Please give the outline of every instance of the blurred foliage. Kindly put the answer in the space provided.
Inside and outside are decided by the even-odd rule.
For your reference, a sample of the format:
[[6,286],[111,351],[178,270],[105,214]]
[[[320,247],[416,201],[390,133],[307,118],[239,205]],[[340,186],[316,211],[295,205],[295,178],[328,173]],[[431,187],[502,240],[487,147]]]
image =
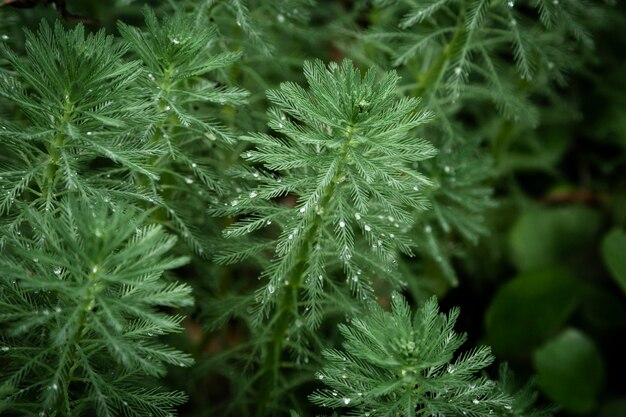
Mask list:
[[[626,364],[626,266],[626,56],[626,3],[606,1],[589,1],[603,12],[586,21],[593,44],[577,47],[571,35],[564,35],[563,50],[576,58],[563,72],[563,83],[555,83],[545,68],[539,68],[532,81],[522,79],[505,65],[514,66],[515,58],[509,51],[497,50],[498,72],[533,110],[523,114],[498,112],[498,104],[473,95],[462,107],[457,101],[429,98],[447,118],[418,132],[442,150],[440,159],[421,165],[443,190],[454,188],[466,198],[459,202],[433,187],[433,208],[413,230],[419,258],[403,258],[398,270],[413,278],[406,283],[408,299],[418,303],[437,293],[443,310],[460,305],[462,312],[456,325],[470,336],[470,343],[484,342],[492,346],[499,361],[508,361],[522,380],[536,373],[543,402],[552,401],[559,408],[555,416],[626,417],[626,400],[623,381]],[[241,60],[215,74],[218,82],[251,92],[247,106],[223,108],[220,117],[235,134],[266,130],[266,91],[285,81],[302,82],[301,66],[305,59],[339,60],[348,55],[359,65],[391,68],[402,49],[395,44],[380,43],[380,29],[403,38],[395,24],[404,16],[364,0],[321,1],[155,0],[67,0],[68,11],[95,21],[86,30],[102,29],[117,34],[116,21],[142,26],[142,7],[147,3],[161,15],[184,11],[203,24],[215,24],[219,39],[215,49],[242,53]],[[172,369],[167,383],[174,389],[186,389],[191,401],[180,408],[180,415],[238,415],[245,411],[237,405],[244,387],[252,383],[242,372],[250,355],[247,300],[238,295],[258,288],[256,277],[268,262],[261,255],[244,264],[226,267],[193,258],[189,266],[175,272],[193,286],[197,306],[185,324],[186,338],[174,338],[169,342],[194,354],[198,364],[191,371]],[[35,29],[42,18],[52,22],[59,16],[53,7],[41,4],[24,10],[0,5],[0,40],[16,50],[24,49],[23,27]],[[310,338],[317,349],[339,347],[342,339],[334,324],[358,311],[347,301],[325,306],[336,321],[321,325],[323,340]],[[303,364],[307,378],[288,380],[292,395],[284,400],[287,407],[297,407],[302,415],[314,415],[319,409],[292,401],[322,387],[311,380],[316,368]],[[409,64],[396,67],[404,80],[399,92],[412,92],[424,62],[408,60]],[[247,145],[239,142],[232,151],[221,154],[222,169],[229,168]],[[447,174],[461,152],[480,162]],[[390,303],[389,290],[381,283],[375,288],[384,307]],[[538,18],[530,1],[520,10],[526,22]],[[4,102],[0,104],[1,118],[14,111]],[[241,362],[223,360],[234,350]],[[205,206],[189,217],[204,215]],[[0,74],[9,70],[0,60]],[[383,4],[420,2],[378,1]],[[244,181],[231,184],[245,190]],[[494,6],[509,7],[503,2],[493,1]]]

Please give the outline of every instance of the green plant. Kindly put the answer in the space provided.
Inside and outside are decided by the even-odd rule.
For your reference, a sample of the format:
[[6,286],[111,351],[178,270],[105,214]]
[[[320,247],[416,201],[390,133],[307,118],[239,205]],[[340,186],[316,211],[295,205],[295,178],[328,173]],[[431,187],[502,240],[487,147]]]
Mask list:
[[[588,85],[600,86],[597,63],[612,62],[601,26],[618,30],[625,21],[617,6],[566,0],[433,0],[263,1],[249,0],[115,1],[108,5],[77,0],[68,8],[91,24],[62,23],[44,2],[5,1],[0,7],[0,351],[0,410],[3,415],[96,416],[314,415],[332,410],[336,415],[397,416],[543,416],[615,412],[624,398],[606,383],[617,374],[604,361],[619,359],[620,345],[610,337],[626,328],[620,288],[624,283],[619,254],[623,243],[623,182],[619,115],[622,95],[614,91],[591,94]],[[494,370],[494,358],[489,343],[499,359],[512,362]],[[513,381],[511,367],[527,385]],[[436,298],[451,312],[442,315]],[[596,243],[607,229],[600,252]]]

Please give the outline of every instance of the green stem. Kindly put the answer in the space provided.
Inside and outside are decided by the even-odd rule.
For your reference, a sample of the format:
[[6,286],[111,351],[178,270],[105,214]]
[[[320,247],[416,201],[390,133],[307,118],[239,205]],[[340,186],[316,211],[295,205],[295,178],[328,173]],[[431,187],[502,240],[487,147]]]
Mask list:
[[93,266],[91,271],[88,275],[88,286],[79,309],[78,326],[70,342],[71,351],[68,355],[72,361],[65,384],[61,391],[65,395],[59,396],[59,404],[56,411],[52,416],[59,415],[71,415],[70,396],[70,386],[75,379],[74,377],[75,373],[80,366],[80,359],[78,349],[89,329],[87,325],[88,316],[95,306],[96,302],[96,294],[98,290],[97,286],[98,266]]
[[70,100],[69,95],[66,97],[62,116],[56,127],[56,133],[53,140],[48,144],[48,153],[50,160],[44,174],[44,181],[42,189],[42,195],[49,196],[53,196],[60,160],[60,150],[65,144],[66,140],[66,136],[64,132],[67,123],[72,119],[74,107],[74,103]]
[[328,207],[335,193],[336,185],[343,175],[343,167],[346,162],[353,134],[353,129],[350,125],[346,132],[346,140],[342,146],[339,158],[338,168],[333,178],[321,193],[321,198],[314,218],[304,236],[296,257],[296,262],[289,276],[281,298],[277,301],[277,314],[271,332],[271,337],[266,347],[261,376],[259,379],[260,383],[259,397],[261,406],[257,410],[257,416],[266,416],[268,403],[277,392],[278,378],[280,367],[280,360],[284,346],[284,341],[288,331],[293,325],[296,317],[300,290],[306,270],[308,260],[315,243],[317,234],[324,221],[323,215],[328,212]]
[[[466,29],[464,19],[460,19],[458,27],[451,40],[444,46],[440,55],[436,58],[434,62],[425,72],[417,74],[416,78],[418,83],[413,95],[417,97],[422,97],[436,82],[440,77],[442,72],[445,71],[447,61],[454,56],[460,40],[466,32]],[[460,16],[464,16],[464,11],[462,11]]]

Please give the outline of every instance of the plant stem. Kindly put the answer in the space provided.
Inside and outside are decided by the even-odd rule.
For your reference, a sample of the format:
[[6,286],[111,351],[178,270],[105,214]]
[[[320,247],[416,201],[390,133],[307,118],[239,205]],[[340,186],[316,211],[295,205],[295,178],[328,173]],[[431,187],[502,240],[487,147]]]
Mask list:
[[271,336],[264,353],[264,360],[260,379],[259,401],[260,407],[256,410],[259,417],[265,415],[267,404],[278,391],[277,389],[281,355],[283,351],[285,338],[288,331],[292,326],[296,317],[300,290],[306,270],[307,262],[316,241],[316,237],[320,228],[324,223],[324,214],[328,212],[328,207],[333,197],[337,184],[343,175],[343,167],[346,162],[353,135],[353,129],[351,125],[346,130],[346,139],[340,151],[338,168],[332,179],[322,192],[319,204],[313,221],[311,222],[296,256],[296,262],[289,276],[281,298],[277,301],[277,317],[270,332]]
[[[440,77],[443,70],[445,70],[447,61],[456,53],[456,49],[460,40],[466,32],[466,28],[463,19],[461,19],[457,29],[454,34],[451,40],[443,47],[442,51],[431,66],[424,72],[420,73],[416,76],[418,84],[414,92],[414,96],[421,97],[435,84]],[[464,15],[463,10],[460,15]]]
[[50,160],[44,175],[44,181],[42,189],[42,195],[48,196],[48,201],[53,198],[60,157],[60,149],[64,146],[66,138],[64,131],[65,126],[71,119],[73,115],[74,104],[70,99],[69,94],[66,97],[62,116],[56,127],[56,133],[53,140],[48,144],[48,153]]
[[[71,415],[71,407],[69,398],[70,392],[70,386],[73,380],[76,371],[80,365],[78,350],[83,338],[89,329],[87,325],[88,315],[93,309],[96,303],[95,297],[98,290],[97,285],[97,279],[98,273],[97,266],[94,266],[88,275],[88,281],[89,285],[83,298],[83,302],[79,306],[78,326],[70,342],[70,353],[67,355],[72,359],[72,364],[69,369],[65,385],[62,389],[63,396],[59,397],[59,404],[57,408],[58,415]],[[65,405],[60,403],[65,401]],[[65,411],[61,410],[65,407]],[[53,416],[57,415],[54,412]]]

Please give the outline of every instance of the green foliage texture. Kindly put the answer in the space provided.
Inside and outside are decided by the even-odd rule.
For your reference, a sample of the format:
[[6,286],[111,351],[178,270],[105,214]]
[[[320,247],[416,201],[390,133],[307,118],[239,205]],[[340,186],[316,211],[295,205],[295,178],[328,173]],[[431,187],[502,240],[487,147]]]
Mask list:
[[614,336],[626,331],[626,182],[626,86],[619,54],[626,48],[626,16],[623,5],[606,0],[170,0],[52,1],[0,0],[0,414],[10,416],[254,416],[483,417],[620,416],[626,400],[618,385],[626,371],[625,342]]

